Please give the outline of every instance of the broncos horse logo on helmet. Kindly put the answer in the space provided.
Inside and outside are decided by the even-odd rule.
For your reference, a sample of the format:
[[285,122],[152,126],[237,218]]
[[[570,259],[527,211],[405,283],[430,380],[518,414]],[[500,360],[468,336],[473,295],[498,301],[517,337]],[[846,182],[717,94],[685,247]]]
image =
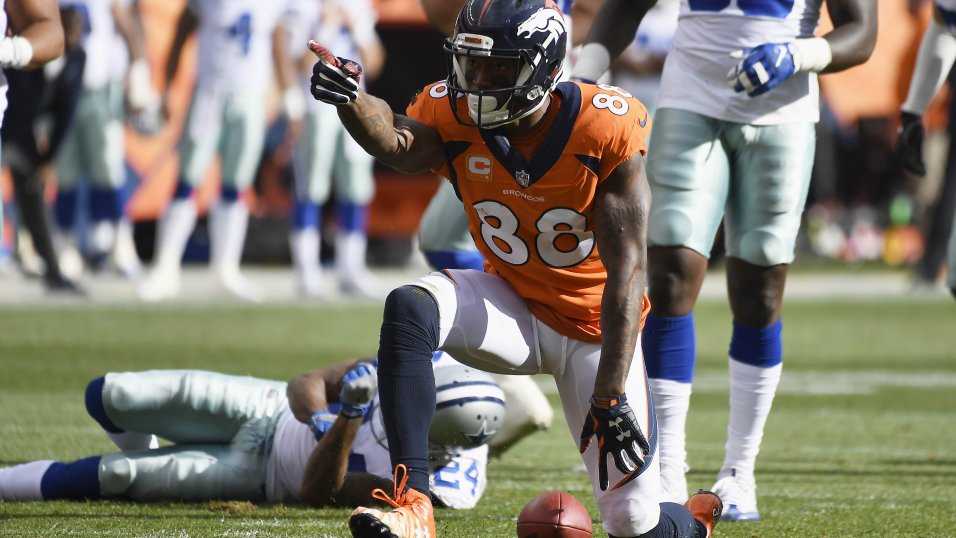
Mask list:
[[[454,34],[444,44],[448,67],[448,96],[456,118],[462,124],[486,128],[491,128],[510,123],[529,115],[543,105],[549,92],[555,87],[563,71],[568,37],[563,16],[553,0],[468,0],[459,14]],[[482,88],[470,84],[467,75],[469,62],[478,59],[498,62],[513,69],[513,82],[506,87]],[[459,113],[459,98],[466,96],[468,116]]]

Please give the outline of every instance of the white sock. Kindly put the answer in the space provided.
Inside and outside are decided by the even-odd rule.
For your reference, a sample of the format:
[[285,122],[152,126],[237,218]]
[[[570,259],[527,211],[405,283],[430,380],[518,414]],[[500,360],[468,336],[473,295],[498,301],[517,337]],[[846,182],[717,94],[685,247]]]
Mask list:
[[40,460],[5,468],[0,468],[0,501],[39,501],[43,500],[41,489],[42,478],[46,472],[55,461],[51,460]]
[[100,255],[108,253],[111,251],[114,245],[116,236],[116,223],[107,219],[103,219],[92,224],[90,235],[90,245],[94,253]]
[[691,384],[665,379],[649,378],[649,383],[653,396],[658,425],[659,460],[662,466],[667,468],[668,472],[676,472],[685,473],[687,457],[686,446],[686,422],[692,390]]
[[312,227],[294,230],[290,236],[290,244],[293,264],[300,282],[306,285],[318,285],[321,271],[319,262],[320,246],[319,231]]
[[746,364],[729,357],[730,399],[730,416],[728,424],[728,435],[725,447],[725,457],[719,476],[729,475],[733,468],[738,476],[752,476],[760,446],[765,426],[782,372],[782,363],[769,368],[763,368]]
[[239,272],[246,234],[249,213],[244,203],[240,201],[226,201],[220,200],[211,209],[209,219],[210,224],[211,260],[213,268],[221,272]]
[[196,206],[192,199],[174,199],[169,205],[160,220],[157,238],[158,242],[155,266],[159,268],[179,268],[187,241],[194,228],[197,216]]
[[144,433],[127,431],[119,433],[106,432],[108,436],[121,451],[129,451],[159,448],[159,440],[155,435]]
[[336,270],[340,279],[346,280],[350,280],[353,276],[367,271],[366,262],[366,254],[367,238],[364,232],[338,232],[336,236]]

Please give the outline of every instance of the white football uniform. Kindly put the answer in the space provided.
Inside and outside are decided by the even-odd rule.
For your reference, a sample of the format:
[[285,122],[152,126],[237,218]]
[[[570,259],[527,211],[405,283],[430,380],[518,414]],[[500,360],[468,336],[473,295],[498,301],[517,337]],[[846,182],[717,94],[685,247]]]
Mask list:
[[58,183],[64,187],[72,188],[80,178],[88,178],[96,187],[112,189],[122,186],[125,179],[124,160],[123,105],[124,93],[123,82],[128,62],[128,51],[117,30],[112,11],[113,5],[120,1],[127,6],[130,0],[60,0],[60,7],[71,7],[77,10],[84,19],[85,33],[82,45],[86,54],[83,78],[83,90],[77,104],[74,117],[57,157]]
[[718,227],[723,219],[727,254],[761,267],[791,263],[810,180],[815,147],[815,124],[819,117],[819,93],[816,73],[797,73],[772,90],[755,97],[733,91],[726,82],[726,73],[738,62],[729,53],[743,48],[812,36],[817,26],[822,0],[682,0],[673,48],[665,61],[654,131],[649,144],[647,171],[654,201],[649,219],[648,238],[649,246],[685,246],[709,257]]
[[774,90],[756,98],[735,91],[727,85],[726,74],[738,62],[729,55],[733,51],[766,43],[788,42],[800,37],[812,37],[818,24],[822,0],[722,0],[682,0],[678,24],[672,48],[665,63],[658,107],[663,108],[677,108],[732,122],[759,125],[814,121],[819,120],[819,92],[816,73],[797,73]]
[[[307,462],[317,443],[309,427],[295,419],[290,411],[284,410],[278,421],[265,483],[267,498],[273,502],[299,501],[299,491]],[[488,445],[444,454],[432,454],[430,488],[434,500],[440,505],[458,509],[474,508],[487,486],[487,466]],[[393,474],[382,415],[377,398],[372,403],[373,408],[358,432],[349,455],[349,472],[364,472],[391,479]],[[435,368],[455,362],[446,353],[438,353],[433,364]]]
[[[347,132],[338,117],[335,108],[308,98],[303,134],[294,156],[295,186],[298,198],[322,205],[328,200],[334,180],[337,201],[366,206],[374,196],[373,158],[364,151]],[[369,0],[325,1],[307,0],[293,3],[293,21],[290,27],[292,52],[301,52],[309,39],[314,39],[339,56],[361,62],[359,51],[361,45],[376,40],[375,27],[377,15]],[[311,71],[302,75],[300,83],[305,93],[309,92]],[[359,84],[364,88],[364,79]],[[351,27],[345,20],[352,21]]]
[[[185,500],[234,499],[277,502],[298,501],[303,472],[317,443],[309,427],[297,421],[289,410],[284,382],[193,370],[158,370],[106,374],[103,389],[103,405],[108,417],[124,431],[154,434],[175,444],[156,449],[108,454],[102,457],[98,473],[102,495],[109,497],[121,496],[138,500]],[[439,502],[453,508],[472,508],[481,497],[487,482],[486,470],[488,445],[453,454],[433,463],[432,492]],[[349,457],[349,471],[368,472],[391,480],[392,473],[381,414],[376,403],[374,411],[361,427]],[[453,360],[446,357],[435,363],[436,367]]]
[[199,19],[198,38],[197,80],[184,130],[180,142],[180,177],[194,187],[201,182],[215,154],[219,152],[222,159],[222,184],[242,191],[251,184],[262,148],[266,127],[266,94],[273,76],[272,33],[287,9],[287,1],[262,2],[251,0],[190,0],[188,6]]

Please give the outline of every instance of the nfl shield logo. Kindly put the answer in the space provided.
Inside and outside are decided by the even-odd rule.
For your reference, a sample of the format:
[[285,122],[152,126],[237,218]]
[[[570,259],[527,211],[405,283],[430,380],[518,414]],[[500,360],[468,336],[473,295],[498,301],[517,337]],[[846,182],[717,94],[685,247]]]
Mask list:
[[520,170],[515,173],[515,179],[523,188],[528,186],[530,182],[530,176],[525,170]]

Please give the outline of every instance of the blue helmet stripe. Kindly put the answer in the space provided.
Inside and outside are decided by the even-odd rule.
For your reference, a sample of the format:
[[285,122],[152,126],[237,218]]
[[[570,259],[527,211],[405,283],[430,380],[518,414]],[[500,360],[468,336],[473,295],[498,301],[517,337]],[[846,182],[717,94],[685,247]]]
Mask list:
[[473,396],[467,397],[459,398],[438,403],[436,406],[436,411],[447,407],[462,406],[468,403],[477,402],[489,402],[496,403],[502,406],[506,405],[503,400],[499,398],[488,396]]

